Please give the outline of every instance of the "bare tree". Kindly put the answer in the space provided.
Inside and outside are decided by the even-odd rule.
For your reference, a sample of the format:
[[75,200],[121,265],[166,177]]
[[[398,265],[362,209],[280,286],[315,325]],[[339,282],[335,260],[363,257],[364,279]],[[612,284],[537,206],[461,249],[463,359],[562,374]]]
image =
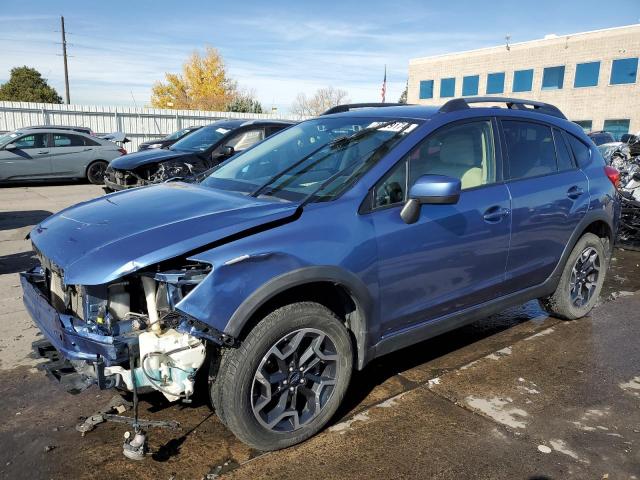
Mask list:
[[344,90],[331,87],[319,88],[312,97],[308,97],[303,93],[299,93],[296,97],[290,109],[292,113],[302,116],[314,116],[319,115],[328,109],[335,106],[349,102],[348,92]]

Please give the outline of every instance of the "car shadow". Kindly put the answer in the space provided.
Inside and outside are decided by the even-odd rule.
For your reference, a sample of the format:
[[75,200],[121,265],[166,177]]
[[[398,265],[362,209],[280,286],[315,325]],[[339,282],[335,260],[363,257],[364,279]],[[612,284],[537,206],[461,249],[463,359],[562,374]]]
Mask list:
[[38,259],[33,251],[29,251],[27,252],[23,252],[7,255],[0,256],[0,275],[5,274],[10,274],[25,271],[37,265]]
[[84,184],[89,184],[88,180],[80,178],[81,179],[58,179],[36,180],[25,181],[5,182],[0,182],[0,188],[30,187],[55,186],[75,185]]
[[0,212],[0,231],[18,229],[28,226],[32,226],[36,225],[54,213],[50,211],[42,210],[28,210],[26,211],[16,211]]

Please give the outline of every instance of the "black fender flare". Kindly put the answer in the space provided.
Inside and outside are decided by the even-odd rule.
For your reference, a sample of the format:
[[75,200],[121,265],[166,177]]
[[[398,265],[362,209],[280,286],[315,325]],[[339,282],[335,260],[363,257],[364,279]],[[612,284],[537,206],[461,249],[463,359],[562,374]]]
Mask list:
[[294,287],[315,282],[328,282],[333,283],[344,288],[355,303],[357,310],[357,314],[350,318],[350,327],[356,341],[357,357],[357,369],[362,369],[369,359],[368,325],[373,313],[374,303],[367,288],[360,278],[353,273],[341,268],[333,266],[310,266],[301,268],[279,275],[261,286],[245,299],[235,311],[226,325],[224,333],[236,338],[240,335],[244,327],[261,306],[277,295]]

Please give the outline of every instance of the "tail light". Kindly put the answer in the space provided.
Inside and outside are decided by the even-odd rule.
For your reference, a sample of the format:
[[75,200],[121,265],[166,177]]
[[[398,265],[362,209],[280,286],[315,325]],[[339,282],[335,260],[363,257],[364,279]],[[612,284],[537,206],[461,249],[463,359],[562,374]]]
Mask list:
[[620,173],[616,168],[609,166],[605,166],[604,169],[606,175],[616,189],[618,189],[620,185]]
[[[128,153],[126,149],[121,147],[117,150],[122,154],[120,155],[126,155]],[[616,171],[617,173],[617,170]]]

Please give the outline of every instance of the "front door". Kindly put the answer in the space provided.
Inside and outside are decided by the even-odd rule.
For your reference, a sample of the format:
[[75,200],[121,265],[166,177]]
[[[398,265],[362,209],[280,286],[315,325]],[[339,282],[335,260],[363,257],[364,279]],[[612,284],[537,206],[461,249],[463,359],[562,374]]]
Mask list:
[[[370,215],[375,228],[378,245],[378,258],[380,309],[383,336],[495,298],[502,292],[509,246],[510,228],[510,199],[507,187],[499,182],[500,171],[496,156],[494,125],[491,119],[475,119],[470,121],[448,125],[431,134],[387,174],[375,188]],[[405,224],[400,217],[400,210],[407,197],[407,189],[418,177],[430,174],[439,174],[459,178],[463,189],[458,203],[453,205],[422,205],[419,221],[413,224]]]
[[49,154],[49,150],[46,143],[47,137],[47,133],[37,133],[24,135],[18,138],[11,143],[15,148],[11,149],[4,148],[0,150],[0,179],[6,181],[45,178],[51,176],[51,170]]

